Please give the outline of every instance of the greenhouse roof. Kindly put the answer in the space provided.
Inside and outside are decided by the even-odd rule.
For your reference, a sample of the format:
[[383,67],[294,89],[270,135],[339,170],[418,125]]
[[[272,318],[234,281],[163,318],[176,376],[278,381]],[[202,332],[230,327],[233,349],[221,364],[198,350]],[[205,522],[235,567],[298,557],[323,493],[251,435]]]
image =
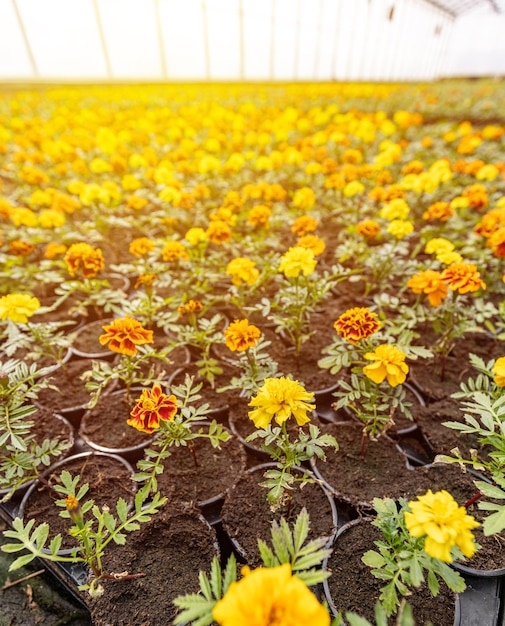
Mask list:
[[505,13],[505,4],[504,0],[425,0],[429,4],[440,9],[454,17],[457,17],[477,8],[491,8],[496,13]]

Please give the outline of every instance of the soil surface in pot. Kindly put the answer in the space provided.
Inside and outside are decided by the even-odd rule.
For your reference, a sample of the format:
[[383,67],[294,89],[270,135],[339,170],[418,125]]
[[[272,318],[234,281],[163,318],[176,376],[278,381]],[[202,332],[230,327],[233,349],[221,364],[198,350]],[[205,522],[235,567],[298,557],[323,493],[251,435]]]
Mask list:
[[[363,522],[350,527],[337,538],[334,545],[333,552],[328,561],[328,568],[332,573],[327,582],[331,597],[336,609],[343,612],[353,611],[375,624],[374,607],[379,598],[381,588],[385,583],[372,575],[371,569],[360,560],[364,553],[371,549],[378,550],[373,542],[382,538],[381,532],[369,522]],[[434,626],[450,626],[454,622],[455,594],[448,589],[444,582],[440,581],[440,594],[434,599],[426,586],[414,590],[407,600],[412,607],[415,623],[421,626],[429,622]],[[395,623],[392,616],[389,623]]]
[[[95,504],[101,508],[105,505],[109,506],[111,510],[115,512],[117,500],[121,497],[128,502],[132,500],[134,487],[131,477],[131,471],[122,463],[116,459],[98,455],[70,459],[45,478],[52,485],[58,483],[61,472],[66,469],[73,477],[80,475],[79,485],[89,483],[89,490],[84,499],[93,499]],[[26,501],[23,516],[25,523],[31,519],[35,519],[35,525],[46,522],[50,525],[50,538],[59,533],[62,535],[62,549],[71,548],[77,545],[75,539],[69,535],[68,531],[72,524],[70,520],[58,516],[63,509],[55,505],[55,501],[63,497],[59,494],[43,485],[34,489]]]
[[73,342],[72,347],[85,355],[94,356],[99,354],[112,358],[115,354],[107,349],[107,345],[102,345],[99,340],[99,337],[105,333],[103,326],[112,323],[112,318],[106,318],[89,322],[80,328]]
[[367,440],[364,458],[360,454],[361,448],[362,428],[360,424],[350,421],[337,424],[322,424],[321,431],[335,436],[340,448],[336,453],[332,448],[326,448],[326,461],[317,460],[317,470],[333,490],[336,496],[357,507],[370,506],[374,498],[390,497],[395,499],[400,496],[411,497],[417,495],[417,480],[413,470],[408,469],[404,454],[397,449],[394,442],[384,436],[375,441]]
[[[445,489],[453,496],[461,507],[479,491],[473,481],[483,479],[468,472],[463,472],[458,464],[437,464],[429,467],[415,469],[419,479],[419,493],[424,494],[429,488],[434,492]],[[475,542],[481,546],[472,558],[462,561],[463,565],[474,569],[486,571],[505,568],[505,531],[493,536],[487,537],[483,534],[482,525],[472,531],[475,537]],[[477,502],[468,507],[468,513],[482,523],[485,518],[490,512],[479,510]]]
[[174,512],[173,507],[167,505],[166,509],[154,516],[150,522],[143,524],[139,530],[130,534],[125,546],[113,546],[102,559],[106,572],[144,573],[143,577],[122,581],[103,580],[104,596],[95,600],[87,598],[94,626],[130,626],[134,625],[153,626],[166,626],[171,623],[177,611],[172,602],[175,597],[199,591],[198,574],[200,570],[209,571],[212,559],[218,553],[214,531],[193,512]]
[[90,393],[85,387],[85,381],[80,378],[84,373],[91,370],[93,366],[93,359],[78,359],[70,361],[50,375],[50,384],[58,388],[57,390],[51,389],[43,389],[38,393],[37,403],[45,407],[52,408],[57,412],[63,409],[69,409],[85,405],[89,402],[90,397]]
[[[41,407],[33,414],[27,418],[33,421],[33,426],[30,431],[39,445],[46,439],[56,439],[60,441],[64,441],[73,442],[74,437],[72,428],[68,421],[56,414],[53,410],[43,407]],[[53,456],[53,462],[55,460]]]
[[230,538],[239,544],[247,561],[250,566],[258,566],[262,563],[256,541],[260,538],[271,544],[271,522],[283,517],[292,525],[303,506],[308,510],[310,521],[310,538],[323,537],[331,537],[336,531],[336,521],[328,497],[319,484],[315,482],[298,485],[290,492],[291,499],[273,513],[267,499],[267,489],[259,485],[263,480],[264,468],[260,468],[255,471],[244,473],[227,495],[221,514],[224,529]]
[[[158,476],[158,488],[163,495],[170,495],[170,500],[198,503],[218,496],[222,494],[233,485],[238,475],[246,468],[246,453],[242,445],[233,435],[228,441],[220,444],[220,448],[213,448],[211,444],[207,438],[198,438],[193,440],[195,457],[199,465],[195,465],[194,457],[188,446],[172,447],[170,456],[163,461],[164,469],[163,473]],[[208,426],[195,427],[200,428],[205,432],[208,430]]]
[[80,434],[98,445],[112,449],[122,449],[148,443],[154,436],[146,434],[127,424],[131,411],[135,404],[135,400],[139,397],[141,392],[137,390],[132,390],[130,400],[128,400],[124,391],[101,396],[96,406],[85,413],[81,422]]

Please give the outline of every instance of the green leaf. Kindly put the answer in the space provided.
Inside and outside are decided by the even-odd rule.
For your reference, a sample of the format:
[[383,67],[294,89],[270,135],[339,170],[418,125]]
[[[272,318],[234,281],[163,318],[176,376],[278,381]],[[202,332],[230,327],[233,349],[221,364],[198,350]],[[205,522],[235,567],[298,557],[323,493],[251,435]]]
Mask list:
[[501,532],[505,527],[505,506],[501,510],[486,517],[483,524],[483,529],[485,536],[493,535]]
[[362,560],[367,566],[374,568],[380,568],[384,566],[386,562],[384,558],[380,554],[373,550],[369,550],[363,555]]
[[128,506],[126,502],[123,498],[119,498],[116,505],[116,510],[121,523],[125,523],[128,513]]
[[13,571],[22,567],[33,561],[37,556],[36,554],[32,553],[27,554],[23,555],[14,560],[9,567],[9,571]]

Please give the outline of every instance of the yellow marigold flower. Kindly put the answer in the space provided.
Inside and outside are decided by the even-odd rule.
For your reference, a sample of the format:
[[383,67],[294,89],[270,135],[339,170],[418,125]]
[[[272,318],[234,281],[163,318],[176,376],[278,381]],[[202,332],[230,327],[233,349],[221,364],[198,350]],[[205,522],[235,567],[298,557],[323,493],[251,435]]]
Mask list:
[[370,379],[377,384],[381,383],[386,379],[393,388],[405,382],[406,376],[409,370],[408,365],[404,362],[406,357],[405,353],[397,347],[386,344],[377,347],[374,352],[369,352],[364,354],[365,359],[373,362],[363,368],[363,373]]
[[393,236],[398,239],[402,239],[406,236],[412,233],[414,229],[412,222],[399,219],[391,221],[387,228],[387,232]]
[[313,208],[316,200],[314,191],[308,187],[304,187],[297,190],[293,197],[293,205],[297,208],[304,210],[309,210]]
[[91,171],[96,174],[108,173],[112,171],[112,166],[107,161],[102,158],[96,157],[91,162],[89,166]]
[[298,577],[292,575],[290,563],[270,568],[257,568],[251,572],[247,566],[242,569],[243,577],[240,581],[232,583],[225,595],[215,606],[212,614],[215,621],[221,626],[309,626],[330,626],[330,617],[327,611],[318,601],[316,597]]
[[297,218],[294,222],[291,227],[291,232],[299,237],[303,236],[316,230],[318,226],[318,220],[308,215],[302,215]]
[[37,215],[29,208],[21,207],[17,207],[10,210],[9,216],[13,224],[17,227],[21,226],[32,227],[36,227],[38,223]]
[[65,505],[66,509],[70,511],[73,510],[77,509],[79,506],[79,502],[75,496],[71,495],[69,495],[65,500]]
[[226,274],[232,276],[232,283],[237,286],[244,284],[251,285],[255,283],[258,280],[260,272],[256,267],[253,260],[243,257],[237,257],[228,263],[226,271]]
[[452,562],[451,550],[456,544],[465,557],[472,557],[476,550],[476,545],[471,530],[481,525],[472,516],[468,515],[465,507],[459,506],[450,493],[444,490],[434,493],[430,489],[423,495],[418,497],[416,501],[409,501],[410,512],[406,511],[404,515],[407,529],[413,537],[426,537],[424,549],[429,556],[448,563]]
[[492,369],[492,373],[495,375],[494,382],[500,387],[505,386],[505,357],[499,357],[495,362]]
[[59,244],[51,242],[47,244],[44,256],[47,259],[53,259],[63,254],[67,251],[67,246],[63,244]]
[[486,290],[486,285],[480,277],[480,273],[474,264],[463,262],[459,262],[451,265],[442,272],[442,280],[444,280],[453,291],[457,291],[462,294],[478,291],[480,289]]
[[299,238],[297,242],[296,241],[296,246],[302,247],[312,251],[314,254],[314,256],[320,256],[324,251],[326,246],[325,242],[316,235],[306,235]]
[[47,209],[40,211],[38,217],[39,225],[43,228],[58,228],[64,225],[66,221],[65,215],[61,211],[53,209]]
[[189,258],[186,248],[181,242],[177,241],[168,241],[165,245],[162,251],[162,256],[163,260],[169,262],[173,262],[179,260],[179,259],[186,260]]
[[232,351],[242,352],[257,345],[261,336],[261,332],[259,328],[249,323],[247,319],[240,320],[235,320],[223,331],[226,339],[226,346]]
[[228,241],[232,237],[232,232],[228,224],[221,220],[214,220],[210,222],[210,223],[206,231],[206,234],[210,242],[220,245],[224,242]]
[[35,247],[32,243],[20,240],[14,240],[9,243],[9,253],[16,256],[27,256],[31,254],[35,249]]
[[127,207],[136,210],[140,210],[146,206],[149,202],[147,199],[140,196],[132,195],[128,195],[126,201]]
[[491,164],[486,164],[477,171],[476,175],[476,179],[479,180],[492,181],[496,179],[499,175],[499,169],[495,165]]
[[393,198],[392,200],[383,206],[379,213],[379,216],[390,221],[395,220],[405,220],[408,216],[410,212],[410,208],[406,201],[401,198]]
[[147,237],[142,237],[134,239],[130,244],[129,247],[129,252],[138,258],[145,256],[146,254],[154,249],[154,243]]
[[376,332],[380,328],[380,324],[377,318],[377,314],[366,307],[354,307],[344,312],[334,323],[334,328],[338,335],[352,343],[357,343],[359,340],[368,338]]
[[128,316],[124,318],[113,319],[112,323],[101,326],[106,332],[99,337],[100,344],[104,346],[107,342],[110,350],[117,353],[132,356],[137,353],[137,345],[153,343],[153,331],[144,329],[140,322]]
[[426,243],[425,249],[425,253],[428,254],[438,253],[444,251],[450,251],[454,250],[454,244],[448,240],[444,238],[433,238]]
[[100,248],[94,248],[85,242],[79,242],[71,245],[68,249],[64,258],[66,265],[71,276],[75,276],[79,271],[84,278],[97,276],[95,275],[104,268],[104,259]]
[[357,180],[352,181],[347,183],[343,189],[343,193],[345,197],[352,197],[356,195],[364,193],[366,187],[361,182]]
[[439,221],[444,222],[454,215],[454,211],[450,204],[446,202],[436,202],[431,205],[428,208],[423,214],[423,219],[430,222],[433,221]]
[[316,405],[308,404],[314,397],[314,392],[306,392],[303,386],[296,381],[283,377],[278,378],[266,378],[258,391],[256,396],[251,399],[248,406],[258,407],[254,410],[249,412],[249,418],[253,421],[256,428],[266,429],[274,418],[280,426],[293,415],[299,427],[310,421],[307,412],[313,411]]
[[454,210],[463,208],[467,208],[469,206],[469,202],[468,198],[462,196],[458,196],[454,198],[453,198],[450,203],[450,208]]
[[183,238],[192,246],[196,246],[208,242],[208,237],[204,229],[200,227],[193,227],[188,230]]
[[431,306],[439,306],[448,293],[448,286],[442,279],[441,273],[434,270],[427,270],[420,272],[409,279],[407,285],[414,293],[419,294],[423,293],[427,295]]
[[458,263],[464,259],[460,254],[455,251],[446,251],[442,250],[436,254],[436,260],[445,265],[450,265],[454,263]]
[[314,271],[317,261],[314,257],[313,251],[299,246],[289,247],[287,252],[281,257],[281,261],[279,267],[279,271],[284,273],[286,277],[297,278],[302,272],[305,277],[309,275]]
[[377,237],[380,232],[380,225],[374,220],[369,219],[358,223],[356,226],[356,233],[367,239],[373,239]]
[[130,413],[131,417],[127,420],[127,424],[142,432],[150,434],[159,428],[161,420],[166,421],[170,421],[174,418],[178,407],[176,398],[173,394],[169,396],[162,392],[161,385],[154,385],[151,390],[144,388],[141,393],[133,409]]
[[121,184],[122,188],[126,191],[134,191],[142,187],[141,181],[135,176],[131,174],[127,174],[122,177]]
[[0,318],[3,322],[7,319],[15,322],[26,323],[31,316],[39,309],[41,305],[39,300],[35,297],[25,294],[9,294],[4,296],[0,297]]
[[257,205],[251,208],[247,216],[247,220],[250,225],[256,227],[260,227],[269,228],[269,220],[271,216],[271,210],[268,206],[264,205]]

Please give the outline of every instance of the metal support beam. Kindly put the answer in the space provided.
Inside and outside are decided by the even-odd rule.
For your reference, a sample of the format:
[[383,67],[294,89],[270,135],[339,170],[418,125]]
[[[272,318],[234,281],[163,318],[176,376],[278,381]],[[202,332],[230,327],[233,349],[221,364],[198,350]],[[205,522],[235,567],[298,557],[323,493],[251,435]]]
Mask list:
[[158,41],[158,45],[160,57],[160,61],[162,76],[166,80],[168,77],[168,72],[167,68],[165,48],[164,43],[163,30],[161,24],[161,19],[159,5],[159,0],[153,0],[153,4],[156,23],[156,28]]
[[245,77],[245,46],[244,17],[244,13],[243,0],[239,0],[238,6],[239,28],[239,51],[240,77],[243,81]]
[[211,73],[210,60],[209,35],[208,30],[207,7],[206,0],[202,0],[202,9],[203,29],[204,47],[205,63],[206,79],[210,80]]
[[93,2],[95,17],[103,54],[108,78],[111,79],[112,77],[112,70],[105,37],[102,23],[98,5],[98,0],[93,0]]
[[23,20],[22,20],[18,5],[16,0],[12,0],[13,7],[18,23],[31,65],[33,73],[35,78],[39,78],[40,76],[39,70],[25,29]]

